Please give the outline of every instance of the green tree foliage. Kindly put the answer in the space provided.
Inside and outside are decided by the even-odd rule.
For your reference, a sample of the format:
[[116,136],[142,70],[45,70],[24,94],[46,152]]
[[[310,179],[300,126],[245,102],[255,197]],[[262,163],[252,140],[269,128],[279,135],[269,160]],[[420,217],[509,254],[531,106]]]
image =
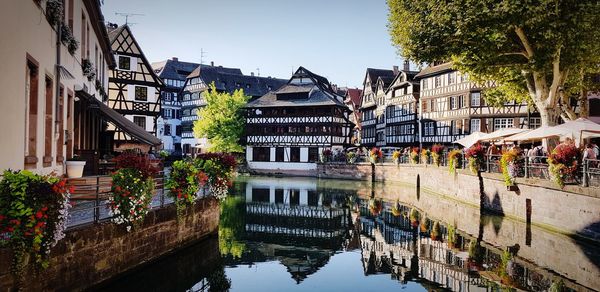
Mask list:
[[543,125],[551,125],[560,117],[566,120],[579,116],[571,106],[573,97],[578,99],[583,109],[581,116],[587,113],[587,92],[590,88],[589,74],[597,72],[600,61],[600,46],[596,43],[600,36],[600,29],[596,26],[600,21],[600,3],[596,0],[407,0],[388,0],[389,12],[389,30],[393,44],[397,46],[401,55],[420,64],[438,61],[453,61],[454,67],[469,74],[471,80],[477,82],[496,81],[497,87],[486,92],[488,101],[498,106],[509,100],[527,100],[540,111]]
[[238,89],[232,94],[217,91],[213,82],[210,86],[209,90],[203,93],[203,97],[208,105],[199,110],[198,114],[199,118],[194,124],[194,134],[196,138],[206,137],[210,143],[209,152],[223,152],[227,153],[236,152],[242,152],[243,148],[239,143],[240,138],[244,130],[245,119],[243,113],[243,108],[249,99],[244,93],[242,89]]
[[240,258],[246,248],[245,244],[241,239],[245,231],[244,226],[245,228],[245,201],[244,197],[236,196],[230,196],[220,203],[221,213],[219,227],[219,245],[220,251],[223,256],[231,256],[234,258]]

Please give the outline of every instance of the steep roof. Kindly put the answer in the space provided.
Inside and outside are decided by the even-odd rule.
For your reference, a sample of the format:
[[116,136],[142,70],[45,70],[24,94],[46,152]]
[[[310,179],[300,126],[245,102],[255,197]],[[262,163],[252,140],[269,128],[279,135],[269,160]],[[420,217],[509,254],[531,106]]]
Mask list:
[[[329,82],[326,78],[316,74],[302,67],[300,67],[287,83],[277,90],[268,93],[255,100],[249,102],[246,107],[249,108],[270,107],[289,106],[313,106],[334,105],[343,107],[347,109],[347,107],[343,102],[343,97],[337,94],[332,88]],[[293,94],[295,93],[300,94],[306,94],[307,98],[292,98],[288,99],[278,98],[278,95]],[[293,84],[292,81],[297,78],[310,78],[313,83],[299,84]]]
[[[371,82],[371,88],[374,92],[375,91],[375,87],[378,80],[380,77],[384,82],[392,83],[390,82],[394,79],[395,75],[393,70],[383,69],[367,68],[365,79],[368,77]],[[384,89],[386,88],[385,86]]]
[[346,92],[346,96],[349,100],[349,101],[353,103],[354,105],[359,106],[361,102],[362,90],[357,88],[348,88]]
[[452,66],[452,62],[448,62],[435,66],[429,66],[420,71],[420,72],[414,77],[418,79],[442,73],[451,71],[453,70]]
[[159,77],[165,79],[185,80],[188,75],[201,64],[189,62],[185,62],[173,59],[167,59],[167,60],[151,63],[152,67]]

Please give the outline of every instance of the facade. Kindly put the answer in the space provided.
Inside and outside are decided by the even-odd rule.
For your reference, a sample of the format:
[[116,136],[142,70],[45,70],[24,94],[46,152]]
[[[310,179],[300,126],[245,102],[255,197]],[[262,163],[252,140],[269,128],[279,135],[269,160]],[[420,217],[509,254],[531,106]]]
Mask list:
[[421,120],[421,143],[426,144],[436,143],[449,144],[474,132],[492,132],[499,129],[516,127],[521,128],[538,128],[542,122],[539,117],[532,116],[526,103],[507,103],[502,109],[486,105],[483,95],[484,88],[495,86],[495,83],[479,84],[469,81],[469,76],[451,68],[453,64],[449,63],[435,64],[420,71],[415,78],[420,81],[420,107],[419,111]]
[[161,114],[157,121],[157,136],[163,143],[163,149],[175,155],[181,155],[182,151],[182,130],[181,126],[182,110],[182,96],[180,94],[183,89],[187,76],[201,64],[180,61],[175,56],[174,58],[159,62],[151,63],[155,73],[160,77],[164,84],[161,94]]
[[[35,1],[8,0],[0,13],[0,34],[3,44],[0,57],[3,67],[3,76],[0,80],[3,96],[0,100],[0,121],[5,126],[2,132],[4,137],[0,142],[0,169],[26,169],[45,174],[53,172],[59,175],[63,174],[65,160],[88,149],[98,149],[100,142],[99,132],[103,123],[94,110],[88,109],[88,99],[101,100],[108,82],[107,69],[115,64],[104,25],[99,0],[79,0],[63,1],[62,17],[48,9],[48,1],[39,0]],[[85,71],[81,64],[89,64]]]
[[361,145],[367,147],[373,147],[385,141],[384,133],[385,131],[385,92],[398,73],[397,67],[394,66],[394,70],[368,68],[364,77],[362,95],[360,107],[361,116]]
[[345,97],[344,102],[352,112],[350,116],[350,120],[355,126],[353,130],[353,133],[351,141],[352,144],[357,144],[360,142],[361,124],[361,116],[360,107],[362,94],[362,90],[357,88],[348,88],[344,90],[344,95]]
[[[376,143],[378,147],[386,146],[389,147],[405,147],[418,143],[418,130],[419,132],[418,122],[419,82],[414,79],[418,72],[408,70],[409,68],[407,63],[405,69],[399,72],[386,90],[384,103],[378,106],[385,109],[383,112],[377,111],[379,115],[383,115],[383,119],[378,119],[377,127],[378,131],[378,135],[383,135],[383,137],[378,136]],[[380,126],[384,128],[383,134],[380,130]]]
[[205,149],[209,146],[207,139],[194,137],[193,128],[193,124],[198,118],[198,110],[207,104],[202,95],[209,89],[210,85],[214,83],[215,87],[218,92],[223,92],[232,93],[238,89],[242,89],[246,95],[250,96],[252,100],[257,98],[272,90],[276,90],[284,84],[285,80],[275,78],[254,76],[254,74],[248,75],[243,75],[241,69],[218,66],[210,65],[199,65],[193,72],[187,76],[183,89],[180,95],[182,98],[181,106],[182,110],[181,120],[182,130],[182,145],[184,155],[193,155]]
[[[157,120],[161,111],[161,89],[164,83],[155,73],[134,37],[128,25],[118,27],[109,24],[108,33],[117,66],[112,70],[109,78],[108,99],[108,106],[121,114],[154,136],[157,136]],[[108,131],[114,132],[114,143],[116,149],[137,148],[146,148],[146,145],[125,132],[115,127],[109,127]]]
[[246,138],[246,158],[249,168],[259,170],[276,170],[280,169],[291,170],[314,170],[320,154],[324,149],[339,148],[350,145],[352,133],[354,126],[350,121],[350,110],[344,103],[344,97],[337,94],[327,79],[300,67],[284,86],[248,103],[245,134]]

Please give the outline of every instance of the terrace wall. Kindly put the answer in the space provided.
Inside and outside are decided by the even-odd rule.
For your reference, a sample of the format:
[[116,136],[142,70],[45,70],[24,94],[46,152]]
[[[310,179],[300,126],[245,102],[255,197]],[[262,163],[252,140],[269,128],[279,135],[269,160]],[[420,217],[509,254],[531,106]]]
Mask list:
[[[184,216],[177,222],[175,205],[151,211],[140,226],[128,233],[123,226],[119,226],[112,223],[92,224],[70,229],[66,233],[66,238],[62,239],[52,251],[49,267],[37,275],[30,266],[22,288],[26,291],[80,290],[156,259],[168,253],[193,243],[217,231],[219,222],[219,204],[214,198],[205,198],[199,200],[194,207],[188,209]],[[12,252],[8,249],[0,249],[0,291],[6,291],[13,287],[14,279],[10,271],[10,264],[12,260]]]
[[[517,178],[516,183],[518,187],[518,191],[511,191],[507,189],[500,174],[488,173],[482,173],[480,177],[474,175],[468,170],[459,169],[455,175],[449,173],[447,167],[437,167],[429,165],[397,165],[384,163],[375,165],[374,172],[376,181],[397,182],[415,186],[415,192],[427,191],[454,200],[474,206],[482,204],[484,209],[500,213],[524,221],[528,221],[527,208],[529,203],[531,212],[530,219],[532,224],[562,233],[581,236],[600,240],[600,189],[591,187],[585,188],[573,185],[568,185],[563,189],[556,187],[552,181],[530,178]],[[371,180],[372,170],[372,165],[365,163],[351,165],[343,164],[318,164],[317,176],[321,178],[329,178],[363,180]]]

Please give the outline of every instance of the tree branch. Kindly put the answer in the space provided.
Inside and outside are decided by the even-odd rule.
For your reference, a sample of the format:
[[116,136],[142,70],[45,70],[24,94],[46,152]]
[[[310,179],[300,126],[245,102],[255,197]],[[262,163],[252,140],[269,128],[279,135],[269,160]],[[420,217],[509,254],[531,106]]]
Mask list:
[[509,52],[505,53],[502,53],[498,54],[498,57],[507,56],[512,56],[516,55],[518,56],[522,56],[526,58],[528,58],[527,52]]
[[524,47],[526,51],[526,57],[529,58],[533,57],[534,53],[533,47],[532,47],[523,30],[521,27],[515,27],[515,32],[519,38]]

